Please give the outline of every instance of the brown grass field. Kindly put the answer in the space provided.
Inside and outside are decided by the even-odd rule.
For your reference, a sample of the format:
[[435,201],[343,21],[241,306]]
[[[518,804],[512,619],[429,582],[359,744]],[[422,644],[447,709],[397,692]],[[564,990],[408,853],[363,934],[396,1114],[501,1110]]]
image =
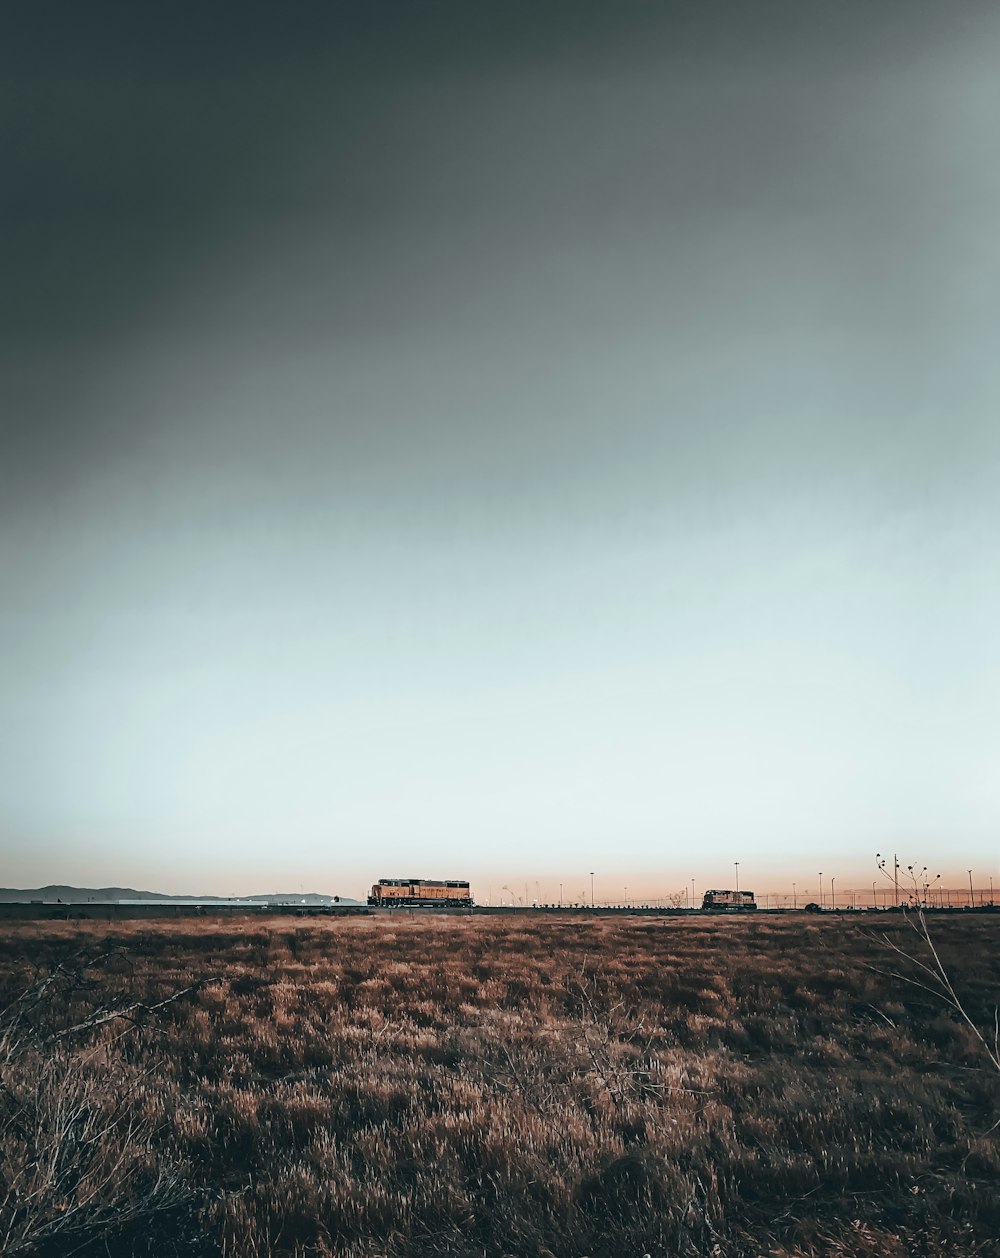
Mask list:
[[[914,954],[920,942],[901,917],[818,919],[803,915],[764,920],[450,917],[101,923],[6,923],[0,961],[0,994],[6,1008],[0,1041],[0,1252],[5,1254],[172,1255],[532,1256],[753,1255],[988,1255],[1000,1249],[1000,1080],[969,1028],[930,993],[867,967],[916,969],[872,937],[885,930]],[[1000,973],[997,918],[971,916],[931,922],[931,930],[968,1012],[992,1040]]]

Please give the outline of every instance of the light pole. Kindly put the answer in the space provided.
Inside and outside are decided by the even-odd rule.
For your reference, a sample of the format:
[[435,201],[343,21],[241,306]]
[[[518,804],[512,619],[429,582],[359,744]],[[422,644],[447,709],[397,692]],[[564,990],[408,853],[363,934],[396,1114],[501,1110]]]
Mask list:
[[594,872],[590,871],[591,887],[592,905],[592,909],[595,905],[594,888]]
[[819,889],[820,907],[822,908],[824,903],[823,901],[822,878],[822,871],[819,871]]
[[831,890],[831,906],[834,912],[836,908],[835,899],[835,877],[831,876],[830,882]]
[[693,877],[691,880],[691,908],[695,909],[696,905],[695,894],[695,880]]
[[739,861],[734,861],[735,869],[735,889],[738,894],[739,890]]
[[973,909],[975,906],[974,894],[972,878],[972,869],[968,870],[970,890],[970,905]]
[[560,898],[559,902],[561,908],[563,903],[563,884],[561,881],[559,885],[560,887]]
[[873,891],[873,907],[877,909],[877,897],[876,884],[874,881],[872,885]]
[[793,880],[792,884],[793,890],[793,909],[797,909],[797,901],[796,884]]
[[992,907],[993,903],[993,880],[991,875],[989,879],[990,887],[990,900],[989,902]]
[[625,906],[628,907],[628,888],[626,885],[624,888]]

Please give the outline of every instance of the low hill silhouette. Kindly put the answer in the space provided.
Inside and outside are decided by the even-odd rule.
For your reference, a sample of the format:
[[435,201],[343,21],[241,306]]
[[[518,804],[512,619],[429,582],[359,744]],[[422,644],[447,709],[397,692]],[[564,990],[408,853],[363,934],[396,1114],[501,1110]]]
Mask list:
[[258,893],[251,895],[235,897],[195,894],[170,894],[124,887],[87,888],[61,884],[50,884],[36,889],[0,888],[0,902],[15,903],[28,903],[38,900],[47,902],[78,903],[134,900],[163,901],[188,900],[224,903],[234,899],[267,903],[303,903],[317,905],[340,903],[360,903],[351,897],[330,895],[313,892]]

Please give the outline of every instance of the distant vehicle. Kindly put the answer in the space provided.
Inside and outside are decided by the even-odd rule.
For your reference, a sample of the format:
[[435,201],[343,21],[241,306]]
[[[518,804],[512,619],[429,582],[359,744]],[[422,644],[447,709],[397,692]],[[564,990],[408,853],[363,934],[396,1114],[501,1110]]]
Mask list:
[[705,893],[702,906],[703,910],[728,912],[745,911],[757,911],[757,906],[753,891],[717,890],[710,890]]
[[424,906],[429,907],[471,907],[473,903],[469,882],[458,880],[440,881],[421,879],[380,879],[372,888],[368,901],[369,906],[390,907]]

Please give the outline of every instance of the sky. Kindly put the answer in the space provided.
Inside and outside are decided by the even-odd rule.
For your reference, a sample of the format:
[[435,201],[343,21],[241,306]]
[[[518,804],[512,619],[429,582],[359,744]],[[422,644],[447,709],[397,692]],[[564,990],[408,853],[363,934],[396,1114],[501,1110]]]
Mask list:
[[366,3],[16,5],[0,14],[0,250],[0,884],[107,884],[224,894],[298,888],[359,896],[378,876],[469,878],[478,893],[537,882],[541,899],[590,889],[609,899],[730,885],[813,888],[820,868],[841,887],[871,885],[877,851],[928,867],[955,886],[997,875],[1000,826],[1000,235],[1000,10],[990,2],[558,2]]

